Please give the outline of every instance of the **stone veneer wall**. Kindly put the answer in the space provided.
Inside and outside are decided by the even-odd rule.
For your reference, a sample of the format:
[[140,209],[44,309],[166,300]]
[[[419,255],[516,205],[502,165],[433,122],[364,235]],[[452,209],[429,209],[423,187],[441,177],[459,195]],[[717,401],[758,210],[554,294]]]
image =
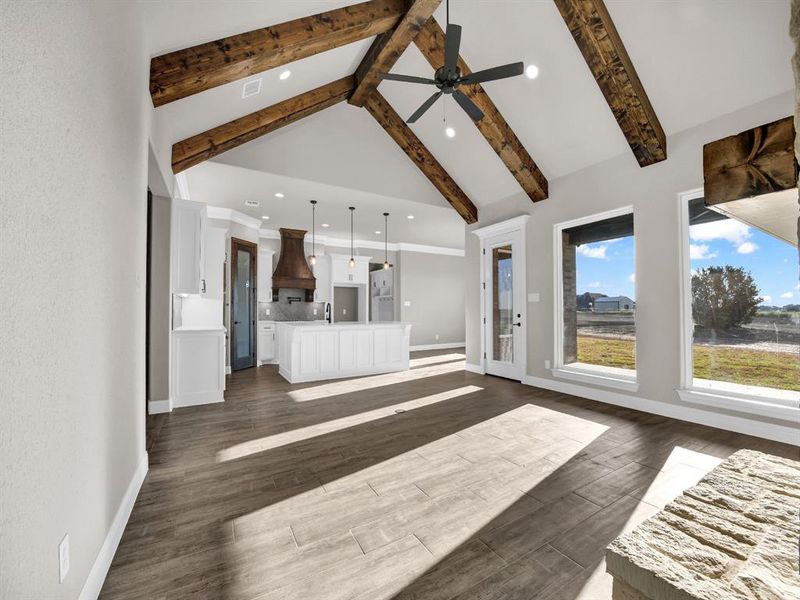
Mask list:
[[576,265],[576,246],[569,243],[569,236],[566,232],[562,232],[562,266],[563,300],[563,363],[568,364],[577,361],[577,288]]

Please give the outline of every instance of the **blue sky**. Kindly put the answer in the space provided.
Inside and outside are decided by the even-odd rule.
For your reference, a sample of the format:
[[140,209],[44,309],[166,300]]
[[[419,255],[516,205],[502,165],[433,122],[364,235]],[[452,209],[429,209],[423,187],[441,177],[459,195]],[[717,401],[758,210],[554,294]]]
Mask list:
[[[800,288],[798,282],[797,250],[787,243],[732,219],[728,219],[690,227],[690,244],[691,268],[696,269],[704,267],[729,265],[746,268],[754,278],[765,304],[781,306],[800,303]],[[634,246],[632,237],[618,239],[579,246],[577,253],[577,289],[579,294],[586,292],[599,292],[609,296],[622,295],[635,299],[634,266]]]

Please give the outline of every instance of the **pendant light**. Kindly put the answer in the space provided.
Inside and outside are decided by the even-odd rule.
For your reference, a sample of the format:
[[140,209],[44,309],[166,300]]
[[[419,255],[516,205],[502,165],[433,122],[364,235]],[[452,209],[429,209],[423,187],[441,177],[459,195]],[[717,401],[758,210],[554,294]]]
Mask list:
[[350,233],[351,251],[351,255],[349,265],[351,269],[355,267],[354,252],[353,248],[354,244],[353,237],[353,222],[355,207],[349,207],[350,215]]
[[313,266],[316,264],[315,247],[315,210],[317,202],[316,200],[310,200],[312,207],[312,253],[309,259],[310,265]]
[[385,219],[384,236],[385,234],[385,260],[383,264],[383,269],[388,270],[390,266],[388,260],[388,219],[389,213],[385,212],[383,215]]

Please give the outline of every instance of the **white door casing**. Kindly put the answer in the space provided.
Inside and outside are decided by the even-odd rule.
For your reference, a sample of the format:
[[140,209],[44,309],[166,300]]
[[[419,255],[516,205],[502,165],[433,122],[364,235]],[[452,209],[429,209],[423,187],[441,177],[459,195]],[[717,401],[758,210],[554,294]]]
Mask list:
[[[524,380],[527,369],[527,308],[526,304],[527,286],[525,231],[529,215],[523,215],[506,221],[475,230],[481,241],[480,279],[481,283],[481,367],[484,372],[520,381]],[[495,277],[498,272],[508,280],[495,284]],[[496,271],[495,266],[497,258],[506,263]],[[510,257],[510,267],[505,261]],[[495,311],[495,303],[501,304]]]

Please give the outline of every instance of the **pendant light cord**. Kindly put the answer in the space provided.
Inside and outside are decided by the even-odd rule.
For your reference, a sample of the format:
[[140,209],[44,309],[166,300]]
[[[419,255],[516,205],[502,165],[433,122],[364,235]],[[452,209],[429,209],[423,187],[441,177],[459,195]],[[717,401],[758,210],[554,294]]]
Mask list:
[[354,258],[354,254],[353,233],[353,217],[355,208],[350,206],[349,211],[350,209],[351,231],[351,260],[355,259]]
[[388,263],[388,213],[384,213],[385,221],[385,226],[384,230],[385,236],[385,262]]
[[449,0],[446,0],[446,25],[449,26]]

